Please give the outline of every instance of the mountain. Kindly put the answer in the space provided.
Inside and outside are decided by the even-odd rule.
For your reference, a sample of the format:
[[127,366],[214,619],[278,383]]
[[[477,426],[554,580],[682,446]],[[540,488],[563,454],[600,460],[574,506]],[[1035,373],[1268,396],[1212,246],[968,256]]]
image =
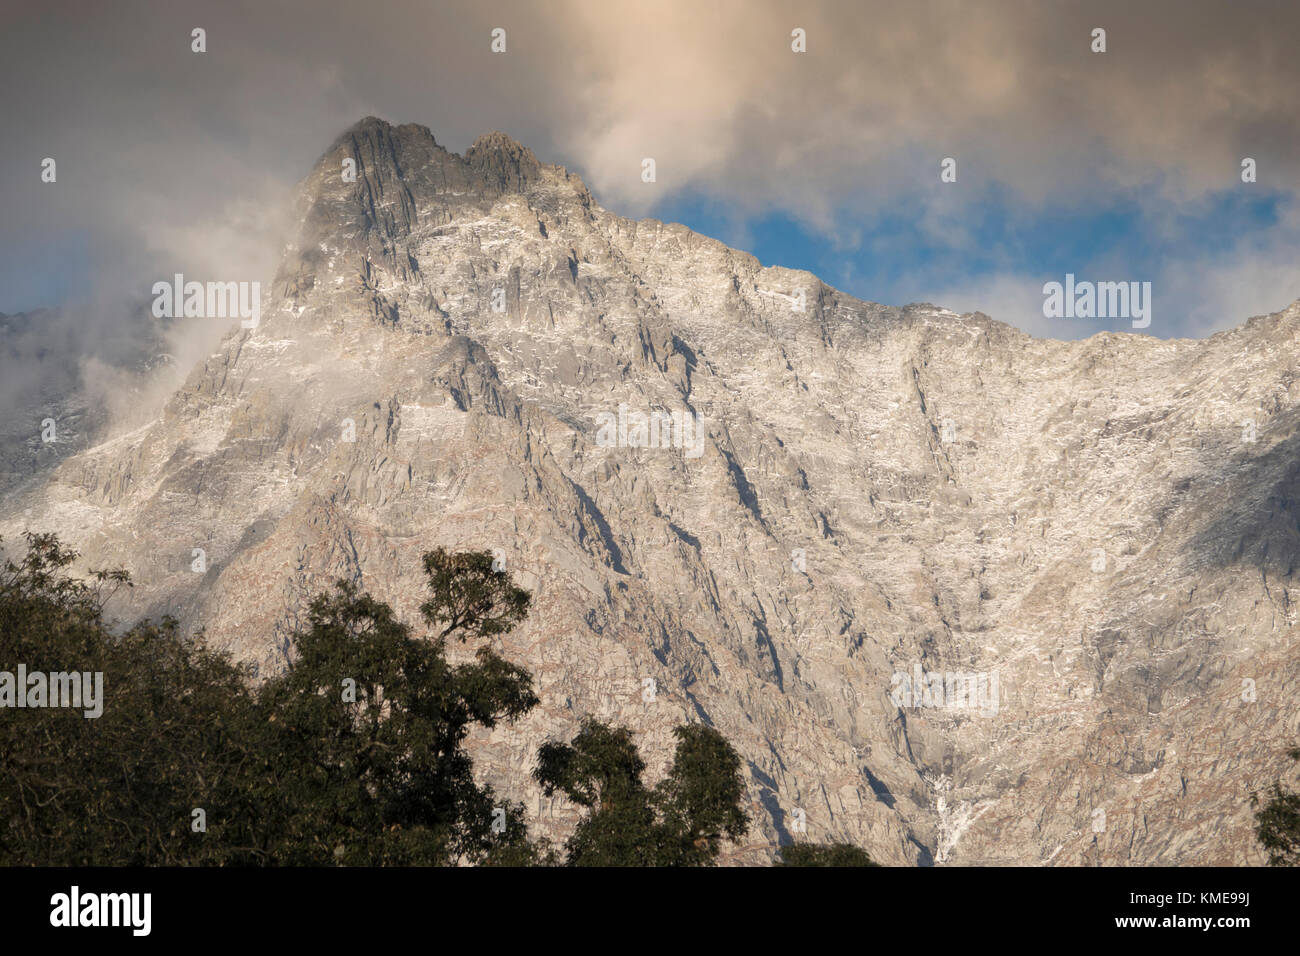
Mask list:
[[59,462],[105,437],[111,417],[105,392],[121,393],[121,402],[130,402],[156,370],[171,358],[164,349],[165,330],[144,311],[114,317],[115,323],[101,322],[80,308],[0,314],[0,406],[6,410],[0,421],[0,495],[16,494],[26,485],[38,482]]
[[[527,801],[536,831],[563,837],[575,808],[542,797],[528,778],[539,743],[572,732],[585,712],[632,726],[656,780],[671,752],[671,727],[687,718],[714,723],[746,759],[756,825],[728,862],[764,862],[779,842],[849,840],[887,864],[1259,864],[1247,794],[1278,777],[1297,738],[1300,439],[1296,361],[1300,303],[1199,342],[1105,333],[1080,341],[1039,340],[986,317],[917,304],[898,309],[853,299],[804,272],[769,266],[676,224],[622,218],[602,208],[579,179],[496,132],[458,156],[441,148],[427,128],[367,118],[338,138],[299,187],[299,234],[285,252],[256,328],[234,330],[189,376],[157,420],[67,457],[36,486],[6,503],[0,528],[8,542],[25,527],[57,531],[95,566],[127,566],[138,585],[118,616],[173,614],[267,674],[280,666],[308,596],[348,577],[415,620],[424,589],[418,555],[437,546],[495,550],[535,599],[527,623],[499,644],[535,674],[542,703],[526,722],[473,739],[476,766],[507,794]],[[915,675],[940,673],[948,698],[913,701],[898,696]],[[963,674],[979,680],[980,707],[952,705]],[[660,447],[644,447],[637,422],[654,414]]]

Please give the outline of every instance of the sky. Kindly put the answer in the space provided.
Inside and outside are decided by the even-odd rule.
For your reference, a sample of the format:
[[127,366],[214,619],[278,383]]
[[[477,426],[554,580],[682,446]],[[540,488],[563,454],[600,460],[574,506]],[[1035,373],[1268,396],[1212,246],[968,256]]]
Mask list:
[[[1129,319],[1045,318],[1043,284],[1066,279],[1152,283],[1152,323],[1141,334],[1202,337],[1300,299],[1300,3],[1196,0],[802,2],[695,0],[366,1],[81,2],[6,0],[0,13],[0,78],[6,91],[0,160],[0,313],[58,306],[90,351],[161,278],[268,278],[287,234],[286,209],[294,185],[340,132],[365,115],[429,126],[440,144],[460,153],[480,134],[498,129],[583,177],[603,206],[622,215],[677,221],[756,255],[765,264],[804,268],[858,298],[895,305],[924,301],[962,312],[978,310],[1038,335],[1067,339],[1132,328]],[[645,156],[656,159],[656,182],[640,178]],[[491,51],[493,28],[505,29],[506,52]],[[940,181],[944,159],[955,159],[956,182]],[[56,159],[56,182],[40,179],[46,157]],[[1242,182],[1241,162],[1255,160],[1256,182]],[[193,29],[205,30],[206,51],[192,51]],[[795,29],[805,31],[806,52],[792,50]],[[1093,52],[1097,28],[1105,30],[1105,52]]]

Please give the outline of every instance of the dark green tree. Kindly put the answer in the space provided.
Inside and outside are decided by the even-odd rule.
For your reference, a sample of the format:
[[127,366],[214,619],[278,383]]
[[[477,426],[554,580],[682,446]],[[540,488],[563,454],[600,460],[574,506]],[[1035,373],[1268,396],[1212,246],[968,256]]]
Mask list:
[[716,861],[723,838],[739,839],[748,829],[748,816],[742,808],[745,792],[739,756],[717,730],[701,725],[683,725],[674,730],[678,743],[668,776],[652,791],[641,781],[645,766],[627,728],[613,728],[587,717],[570,745],[552,741],[540,747],[535,777],[549,796],[558,790],[589,811],[565,845],[568,866],[669,866],[710,865]]
[[[243,669],[181,634],[174,621],[144,622],[116,637],[102,618],[104,604],[114,591],[130,583],[123,572],[95,572],[87,583],[66,572],[77,556],[49,534],[29,534],[22,561],[6,560],[0,575],[0,670],[14,675],[20,663],[30,673],[102,674],[100,716],[87,720],[84,708],[50,707],[0,710],[0,864],[19,865],[222,864],[249,861],[257,825],[255,774],[274,752]],[[207,833],[195,831],[205,821]]]
[[517,718],[537,703],[528,673],[485,648],[459,665],[446,660],[446,641],[505,633],[524,617],[530,597],[492,568],[489,555],[426,554],[431,593],[423,614],[439,633],[431,639],[415,638],[388,606],[346,584],[312,602],[308,628],[291,637],[292,665],[255,690],[249,672],[181,633],[174,621],[144,622],[117,636],[102,615],[109,594],[130,582],[123,572],[97,572],[88,584],[67,573],[76,556],[50,535],[28,535],[27,556],[0,569],[0,671],[102,672],[103,715],[87,720],[81,710],[48,707],[0,711],[0,863],[14,865],[149,865],[470,863],[516,865],[548,861],[547,850],[528,841],[520,807],[477,785],[463,744],[470,729]]
[[[445,655],[447,638],[505,632],[526,614],[528,594],[509,587],[508,575],[490,571],[490,555],[449,556],[460,568],[476,568],[480,557],[510,602],[504,607],[488,595],[463,604],[455,570],[450,576],[429,574],[434,593],[422,610],[429,623],[452,620],[432,639],[416,639],[388,606],[340,581],[335,594],[318,597],[310,607],[309,627],[293,639],[298,656],[282,676],[269,680],[260,692],[267,719],[278,726],[287,759],[276,785],[284,791],[287,817],[275,831],[280,837],[269,851],[286,864],[333,862],[358,865],[488,863],[494,854],[527,842],[521,806],[502,799],[473,780],[472,764],[462,745],[473,725],[492,727],[525,714],[537,702],[528,673],[483,646],[470,663],[451,665]],[[442,558],[426,555],[425,568]]]
[[565,846],[569,865],[612,866],[654,865],[658,861],[657,824],[650,793],[640,779],[645,766],[627,728],[612,728],[592,718],[586,718],[571,745],[551,741],[540,747],[534,776],[548,797],[561,790],[575,803],[591,811],[579,824]]
[[687,724],[673,729],[678,742],[673,762],[667,777],[657,786],[655,803],[661,814],[665,862],[675,865],[709,865],[718,857],[723,837],[738,841],[748,829],[748,817],[742,808],[746,795],[739,755],[717,729],[700,724]]
[[472,552],[450,553],[440,548],[423,556],[423,564],[432,594],[420,609],[427,623],[439,630],[438,638],[456,637],[462,642],[470,638],[485,638],[508,632],[526,616],[530,601],[530,593],[514,585],[508,573],[494,570],[490,552]]
[[[1256,807],[1256,839],[1268,853],[1270,866],[1300,866],[1300,794],[1283,787],[1279,782],[1275,782],[1268,793],[1268,800],[1262,804],[1258,794],[1252,792],[1250,799],[1252,807]],[[1300,748],[1294,748],[1287,752],[1291,760],[1300,761]]]
[[819,867],[871,867],[880,865],[871,860],[867,852],[850,844],[837,843],[828,845],[805,844],[791,844],[780,848],[780,860],[776,866]]

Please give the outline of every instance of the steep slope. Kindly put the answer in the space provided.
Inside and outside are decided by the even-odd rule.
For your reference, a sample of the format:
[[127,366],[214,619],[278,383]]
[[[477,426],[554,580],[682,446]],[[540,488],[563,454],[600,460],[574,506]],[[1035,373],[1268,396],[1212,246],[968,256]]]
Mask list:
[[[5,539],[26,527],[58,530],[95,564],[126,564],[138,585],[121,615],[172,613],[265,671],[283,665],[286,639],[309,595],[347,576],[416,619],[420,553],[435,546],[497,549],[536,601],[527,624],[502,644],[536,674],[543,703],[526,723],[474,741],[478,766],[508,793],[528,797],[539,830],[562,835],[574,808],[544,800],[527,779],[537,745],[589,712],[633,726],[658,773],[683,718],[715,723],[747,759],[756,827],[730,861],[763,861],[778,841],[849,839],[886,863],[1256,863],[1246,793],[1276,775],[1297,733],[1296,591],[1300,304],[1199,343],[1104,333],[1076,343],[1035,339],[981,315],[870,304],[671,224],[623,219],[602,209],[579,180],[498,133],[481,138],[462,158],[440,148],[427,128],[366,119],[337,140],[300,187],[300,235],[286,251],[259,328],[234,332],[173,397],[159,421],[69,458],[42,487],[6,507]],[[996,700],[980,708],[898,706],[895,675],[916,670],[996,676]],[[699,447],[610,447],[602,422],[629,411],[699,416]],[[356,183],[339,175],[347,158],[357,162]]]

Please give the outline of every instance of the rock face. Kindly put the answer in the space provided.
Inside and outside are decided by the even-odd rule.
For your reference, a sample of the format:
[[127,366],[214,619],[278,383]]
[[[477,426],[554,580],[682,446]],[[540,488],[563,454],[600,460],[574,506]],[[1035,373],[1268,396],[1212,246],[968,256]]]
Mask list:
[[[286,252],[257,329],[234,331],[173,396],[160,420],[65,459],[40,487],[6,505],[5,539],[28,527],[58,531],[94,565],[125,565],[138,585],[118,616],[172,613],[263,670],[279,667],[307,597],[345,576],[418,621],[421,553],[436,546],[497,550],[535,600],[528,622],[501,642],[505,654],[533,670],[543,704],[524,722],[474,739],[476,765],[501,789],[531,806],[537,831],[562,838],[576,811],[542,798],[528,777],[537,746],[589,712],[632,727],[655,775],[671,755],[671,727],[687,718],[716,724],[746,758],[756,825],[728,862],[765,862],[779,842],[849,840],[888,864],[1258,864],[1247,794],[1280,775],[1297,734],[1300,508],[1300,304],[1200,342],[1103,333],[1074,343],[1035,339],[982,315],[862,303],[801,272],[771,267],[678,225],[623,219],[601,208],[581,182],[499,133],[480,138],[462,159],[438,146],[428,128],[366,119],[339,138],[300,187],[300,235]],[[959,701],[965,674],[982,696]],[[346,158],[357,162],[355,183],[339,175]]]

